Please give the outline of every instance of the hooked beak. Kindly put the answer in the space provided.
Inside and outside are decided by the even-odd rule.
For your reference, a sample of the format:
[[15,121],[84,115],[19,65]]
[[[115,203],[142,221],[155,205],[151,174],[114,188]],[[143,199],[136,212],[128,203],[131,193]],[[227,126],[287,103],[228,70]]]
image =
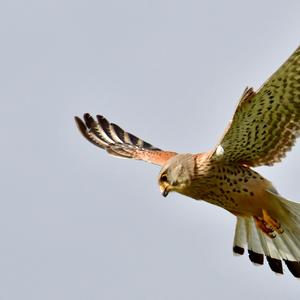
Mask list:
[[166,197],[169,193],[169,191],[167,187],[168,186],[160,186],[160,189],[162,196]]

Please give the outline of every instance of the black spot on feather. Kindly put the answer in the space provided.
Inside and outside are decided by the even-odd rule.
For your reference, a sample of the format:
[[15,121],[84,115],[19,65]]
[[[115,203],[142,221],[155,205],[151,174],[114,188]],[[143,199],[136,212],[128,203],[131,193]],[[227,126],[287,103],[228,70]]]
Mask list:
[[233,248],[233,252],[237,254],[242,255],[244,254],[244,248],[240,247],[235,245]]
[[294,261],[284,260],[285,263],[289,270],[296,278],[300,278],[300,262],[296,261]]
[[277,272],[275,273],[283,274],[283,271],[282,264],[281,260],[273,258],[269,257],[271,256],[266,256],[267,260],[272,271]]
[[253,263],[263,265],[264,261],[264,255],[262,254],[257,253],[251,250],[248,250],[249,258]]

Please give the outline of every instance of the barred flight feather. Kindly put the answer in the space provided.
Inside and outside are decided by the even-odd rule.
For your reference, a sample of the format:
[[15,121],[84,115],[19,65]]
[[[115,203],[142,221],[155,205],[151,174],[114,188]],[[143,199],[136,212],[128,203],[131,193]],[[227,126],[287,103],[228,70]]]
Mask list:
[[162,165],[177,153],[168,151],[164,151],[158,148],[128,132],[125,131],[117,125],[109,122],[106,118],[100,115],[97,115],[97,122],[90,114],[86,113],[83,118],[84,122],[78,117],[75,117],[76,124],[83,136],[93,144],[105,150],[112,155],[121,158],[130,158],[150,162],[155,164]]

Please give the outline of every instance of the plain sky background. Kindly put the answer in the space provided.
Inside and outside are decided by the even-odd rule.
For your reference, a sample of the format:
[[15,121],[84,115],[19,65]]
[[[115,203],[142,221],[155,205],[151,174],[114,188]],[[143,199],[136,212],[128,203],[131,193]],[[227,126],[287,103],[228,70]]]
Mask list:
[[[300,41],[300,1],[149,1],[142,0],[106,1],[79,1],[73,0],[25,1],[1,0],[0,7],[0,98],[1,107],[0,130],[1,141],[0,196],[0,300],[35,299],[108,299],[150,300],[209,299],[300,299],[300,282],[287,273],[283,276],[276,276],[266,267],[254,267],[247,257],[233,257],[232,250],[235,218],[222,209],[173,194],[165,199],[160,195],[157,183],[158,167],[137,161],[119,160],[109,156],[83,139],[74,124],[73,116],[85,113],[102,114],[125,129],[161,148],[183,152],[198,152],[208,150],[216,144],[233,112],[239,98],[247,84],[257,89],[298,46]],[[286,198],[300,201],[299,180],[299,143],[282,163],[270,168],[259,168],[263,175],[269,178]]]

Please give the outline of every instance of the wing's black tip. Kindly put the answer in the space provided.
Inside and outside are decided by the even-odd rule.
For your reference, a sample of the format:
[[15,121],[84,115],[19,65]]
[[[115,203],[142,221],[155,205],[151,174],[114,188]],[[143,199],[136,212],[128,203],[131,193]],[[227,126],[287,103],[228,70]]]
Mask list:
[[84,113],[83,118],[85,119],[91,117],[90,113]]
[[76,116],[74,117],[77,127],[84,138],[85,138],[90,142],[98,147],[103,148],[105,148],[103,144],[102,144],[97,140],[96,139],[89,131],[85,123],[78,117]]
[[116,134],[123,143],[126,143],[125,138],[125,134],[124,130],[117,125],[118,124],[112,123],[111,124],[111,125],[114,130]]
[[240,247],[235,245],[233,248],[233,251],[235,254],[242,255],[244,254],[244,248]]
[[279,274],[283,274],[283,270],[282,263],[280,259],[275,259],[269,256],[266,256],[267,260],[272,271],[274,271],[274,272]]
[[86,126],[90,129],[91,129],[93,123],[95,122],[93,118],[89,113],[85,113],[83,116]]
[[104,120],[107,121],[107,119],[102,115],[96,115],[96,119],[97,118],[99,123],[102,123],[100,122]]
[[296,278],[300,278],[300,262],[296,261],[294,261],[284,260],[285,263],[289,270]]
[[77,126],[81,133],[85,135],[87,129],[86,126],[82,120],[77,116],[74,117],[74,118]]
[[251,261],[252,262],[256,264],[263,265],[264,261],[264,255],[259,253],[257,253],[251,250],[248,250],[249,258]]

